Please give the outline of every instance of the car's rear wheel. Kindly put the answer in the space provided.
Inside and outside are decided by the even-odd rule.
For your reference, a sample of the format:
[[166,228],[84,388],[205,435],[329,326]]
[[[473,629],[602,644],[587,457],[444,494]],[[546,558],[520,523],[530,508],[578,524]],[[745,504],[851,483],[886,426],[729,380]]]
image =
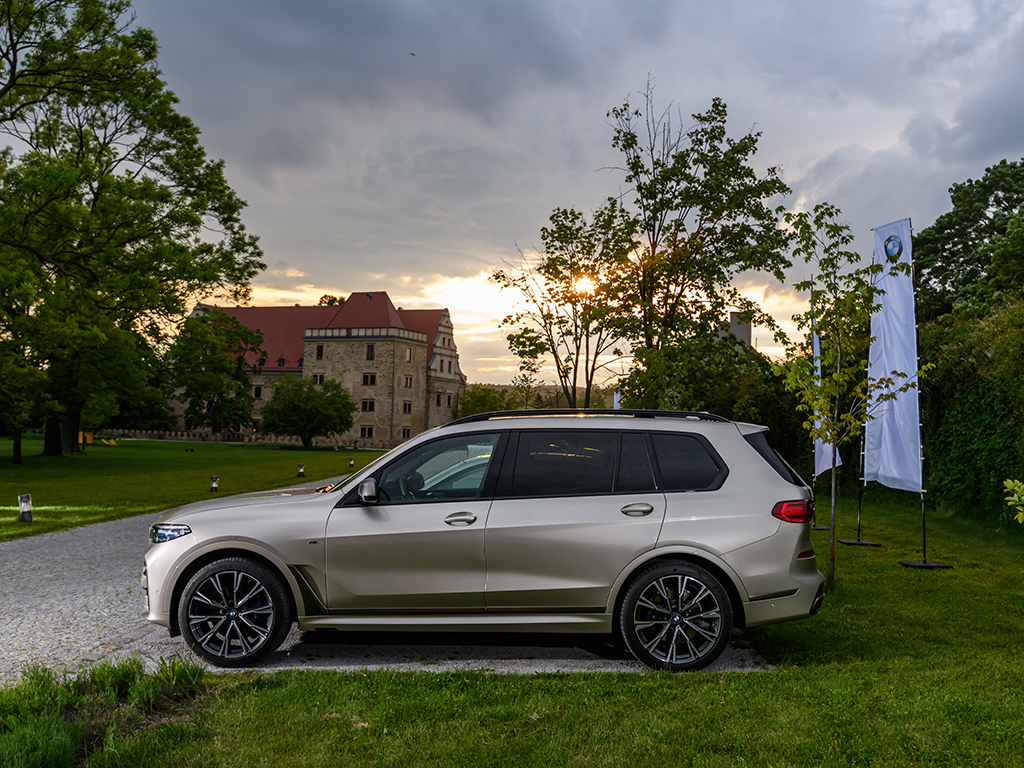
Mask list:
[[731,602],[721,583],[705,569],[683,562],[670,562],[652,566],[639,574],[629,588],[622,603],[620,625],[623,637],[630,651],[643,663],[654,668],[676,671],[701,669],[714,662],[724,650],[731,636],[733,616]]
[[179,605],[179,624],[186,642],[194,652],[217,666],[234,667],[251,665],[281,645],[290,628],[290,611],[286,589],[278,576],[263,565],[244,558],[230,558],[214,562],[201,569],[190,579],[183,592]]

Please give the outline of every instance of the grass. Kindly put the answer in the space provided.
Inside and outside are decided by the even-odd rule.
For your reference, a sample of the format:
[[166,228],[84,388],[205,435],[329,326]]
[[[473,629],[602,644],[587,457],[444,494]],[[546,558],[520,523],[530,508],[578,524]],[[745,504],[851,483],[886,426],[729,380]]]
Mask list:
[[194,721],[186,722],[193,707],[205,692],[204,671],[197,663],[176,659],[162,663],[154,675],[145,675],[141,659],[131,658],[115,664],[103,662],[81,671],[80,675],[58,677],[50,670],[38,667],[30,669],[18,687],[0,690],[0,764],[6,768],[70,768],[74,766],[123,766],[160,765],[163,752],[197,738]]
[[[882,548],[837,547],[837,584],[815,618],[748,630],[748,641],[777,669],[753,673],[492,675],[487,673],[307,672],[210,676],[203,694],[179,703],[163,731],[159,716],[143,715],[130,743],[112,720],[95,719],[114,735],[94,739],[89,765],[145,764],[199,768],[210,766],[549,766],[1024,766],[1024,650],[1021,639],[1024,542],[1015,525],[1002,533],[965,520],[930,513],[928,524],[928,558],[952,564],[953,570],[927,571],[903,568],[898,560],[921,560],[921,511],[916,497],[873,490],[865,497],[863,537],[882,543]],[[840,538],[855,537],[856,503],[843,499],[838,516]],[[60,722],[43,714],[37,732],[60,742]],[[813,532],[821,569],[827,567],[827,532]],[[5,731],[0,707],[0,742],[14,733],[9,721]],[[99,749],[109,740],[116,752]]]
[[[0,541],[167,509],[190,502],[212,497],[210,476],[218,475],[220,496],[262,490],[348,474],[350,457],[357,470],[380,455],[380,451],[354,450],[282,450],[280,445],[169,442],[165,441],[120,441],[116,447],[93,444],[82,454],[59,457],[41,457],[42,440],[30,434],[23,443],[23,465],[11,464],[13,441],[0,439]],[[17,496],[27,493],[32,494],[33,523],[21,523]],[[297,478],[298,463],[304,463],[305,478]]]

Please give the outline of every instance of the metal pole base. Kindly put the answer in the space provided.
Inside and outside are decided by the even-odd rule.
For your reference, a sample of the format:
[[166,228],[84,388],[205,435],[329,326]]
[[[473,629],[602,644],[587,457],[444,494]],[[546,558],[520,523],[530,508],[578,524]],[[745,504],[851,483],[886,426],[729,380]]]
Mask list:
[[936,562],[901,561],[898,561],[900,565],[911,568],[926,569],[952,569],[954,566],[948,564]]
[[838,539],[839,543],[849,546],[862,546],[879,547],[882,545],[876,542],[858,539],[854,540],[848,540]]

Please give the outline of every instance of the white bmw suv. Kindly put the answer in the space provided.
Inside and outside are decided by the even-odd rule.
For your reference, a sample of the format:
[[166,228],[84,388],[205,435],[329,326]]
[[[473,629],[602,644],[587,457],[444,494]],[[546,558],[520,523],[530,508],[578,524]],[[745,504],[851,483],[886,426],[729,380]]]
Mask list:
[[468,417],[427,432],[393,450],[337,486],[310,491],[279,491],[199,503],[164,512],[153,527],[142,578],[149,620],[183,636],[195,653],[220,666],[249,666],[279,646],[296,620],[301,629],[617,633],[636,658],[655,669],[696,670],[713,662],[726,647],[733,629],[813,616],[820,608],[824,592],[809,532],[814,507],[810,489],[767,443],[765,428],[692,411],[505,411]]

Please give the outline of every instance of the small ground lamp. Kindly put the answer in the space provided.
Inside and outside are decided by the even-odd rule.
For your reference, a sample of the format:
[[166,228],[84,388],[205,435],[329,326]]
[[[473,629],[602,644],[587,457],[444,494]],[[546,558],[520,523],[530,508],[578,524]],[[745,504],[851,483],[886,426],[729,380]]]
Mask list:
[[298,477],[304,477],[304,464],[299,462],[298,467]]
[[33,521],[31,495],[29,494],[21,494],[19,497],[19,505],[21,516],[21,522],[31,523]]
[[218,484],[219,476],[213,475],[215,476],[211,476],[211,485],[210,492],[218,492]]

